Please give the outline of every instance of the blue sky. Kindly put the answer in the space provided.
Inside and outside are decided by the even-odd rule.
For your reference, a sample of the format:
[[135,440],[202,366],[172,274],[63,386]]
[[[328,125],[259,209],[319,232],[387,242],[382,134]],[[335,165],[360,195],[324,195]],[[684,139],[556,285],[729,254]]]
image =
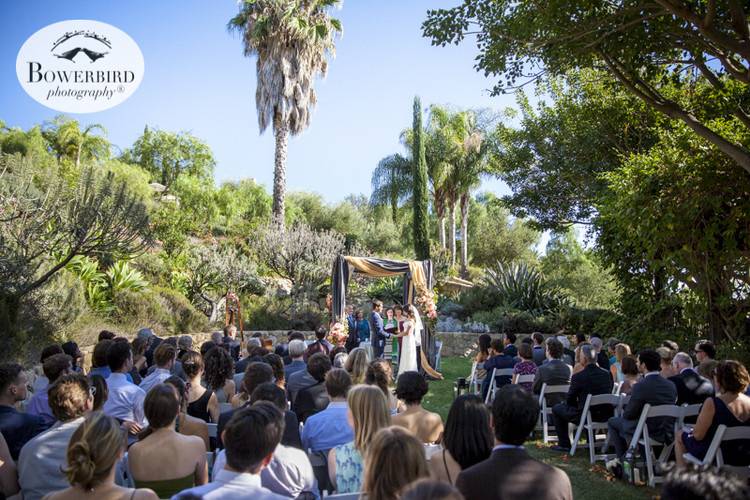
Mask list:
[[[120,148],[127,148],[142,132],[145,124],[171,131],[186,130],[207,141],[217,158],[216,181],[251,177],[271,188],[273,161],[273,137],[270,130],[259,136],[254,100],[255,88],[255,61],[244,57],[239,36],[226,32],[226,22],[238,11],[235,0],[130,0],[126,2],[106,0],[3,0],[0,4],[0,64],[0,118],[10,125],[27,128],[57,115],[25,94],[16,79],[15,64],[18,49],[32,33],[51,23],[68,19],[93,19],[109,23],[128,33],[139,45],[145,60],[145,77],[136,93],[120,106],[101,112],[74,116],[83,123],[100,123],[107,129],[109,139]],[[382,157],[402,150],[397,137],[402,129],[410,125],[413,96],[419,94],[424,105],[437,103],[469,108],[488,107],[499,109],[515,104],[512,96],[490,97],[488,89],[494,83],[472,69],[476,46],[467,42],[458,47],[433,47],[421,35],[420,27],[427,9],[457,5],[458,0],[348,0],[336,14],[344,25],[344,37],[338,41],[336,58],[331,62],[327,78],[317,82],[318,104],[309,129],[289,141],[288,190],[316,191],[333,203],[352,193],[370,193],[370,173]],[[482,188],[502,195],[508,188],[498,180],[487,180]]]

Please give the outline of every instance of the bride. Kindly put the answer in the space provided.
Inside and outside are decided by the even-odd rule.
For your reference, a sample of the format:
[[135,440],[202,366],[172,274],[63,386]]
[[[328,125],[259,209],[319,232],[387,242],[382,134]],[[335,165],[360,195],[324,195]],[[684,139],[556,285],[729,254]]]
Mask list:
[[418,371],[416,342],[415,338],[416,332],[415,309],[413,305],[407,305],[403,308],[406,315],[406,319],[403,323],[403,331],[397,336],[402,338],[402,344],[398,372],[399,375],[408,371]]

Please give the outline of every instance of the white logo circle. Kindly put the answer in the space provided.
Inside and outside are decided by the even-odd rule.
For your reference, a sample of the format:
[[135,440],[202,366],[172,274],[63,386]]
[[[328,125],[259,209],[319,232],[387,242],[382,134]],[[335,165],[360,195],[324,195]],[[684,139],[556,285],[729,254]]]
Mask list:
[[49,25],[39,30],[26,40],[17,55],[16,68],[18,80],[28,95],[41,104],[55,110],[68,113],[90,113],[106,110],[123,102],[134,93],[143,79],[144,71],[144,59],[139,47],[131,37],[121,30],[106,23],[90,20],[67,20]]

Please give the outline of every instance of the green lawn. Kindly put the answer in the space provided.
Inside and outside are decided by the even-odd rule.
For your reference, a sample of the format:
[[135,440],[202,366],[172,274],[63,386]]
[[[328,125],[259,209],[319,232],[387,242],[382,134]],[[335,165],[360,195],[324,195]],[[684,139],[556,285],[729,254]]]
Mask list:
[[[594,466],[589,463],[587,448],[584,448],[573,457],[549,450],[541,441],[527,442],[526,447],[530,454],[539,460],[557,466],[567,473],[571,481],[575,499],[589,499],[616,498],[622,500],[652,498],[658,493],[652,489],[644,487],[635,487],[607,477],[601,461]],[[425,408],[438,413],[445,419],[453,399],[453,384],[458,377],[468,377],[471,367],[471,362],[466,358],[453,357],[442,359],[441,364],[441,372],[446,378],[442,381],[431,381],[428,393],[424,401]]]

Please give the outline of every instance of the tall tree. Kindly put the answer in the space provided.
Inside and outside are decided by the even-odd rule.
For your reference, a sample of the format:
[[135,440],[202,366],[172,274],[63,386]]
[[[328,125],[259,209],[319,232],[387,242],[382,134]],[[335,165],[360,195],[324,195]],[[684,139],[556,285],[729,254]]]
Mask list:
[[413,220],[414,240],[415,257],[420,260],[429,260],[430,253],[427,173],[425,154],[424,131],[422,125],[422,111],[420,98],[415,96],[413,108],[413,167],[414,171],[413,180],[413,204],[414,216]]
[[228,28],[242,33],[245,56],[257,56],[257,78],[256,103],[260,133],[264,132],[269,124],[273,125],[276,145],[275,152],[273,198],[273,215],[276,223],[284,225],[287,149],[289,135],[297,135],[309,126],[312,111],[318,99],[313,86],[314,78],[327,74],[328,62],[327,57],[335,54],[335,37],[343,31],[339,20],[332,17],[328,13],[330,8],[339,4],[339,0],[244,0],[237,15],[229,21]]
[[[81,129],[79,121],[60,115],[45,123],[42,129],[42,133],[57,159],[61,161],[66,160],[74,164],[77,170],[80,166],[82,160],[106,158],[109,154],[110,143],[106,138],[106,131],[101,124],[88,124]],[[103,135],[95,134],[96,131]]]
[[372,177],[372,193],[370,199],[370,203],[375,206],[390,205],[393,223],[398,224],[398,211],[400,204],[410,197],[412,193],[413,182],[412,161],[398,153],[382,158],[373,172]]

